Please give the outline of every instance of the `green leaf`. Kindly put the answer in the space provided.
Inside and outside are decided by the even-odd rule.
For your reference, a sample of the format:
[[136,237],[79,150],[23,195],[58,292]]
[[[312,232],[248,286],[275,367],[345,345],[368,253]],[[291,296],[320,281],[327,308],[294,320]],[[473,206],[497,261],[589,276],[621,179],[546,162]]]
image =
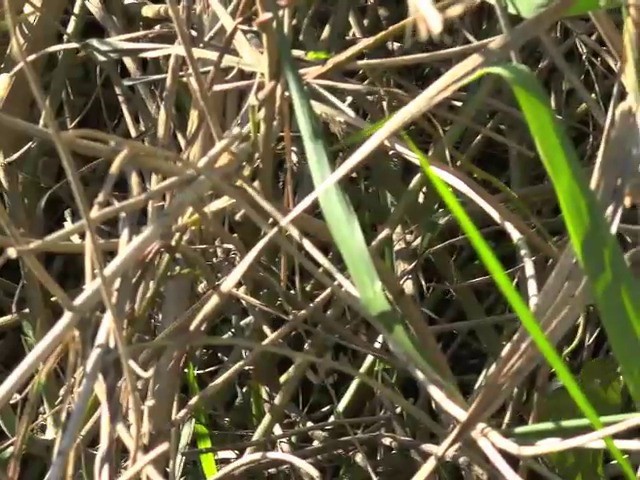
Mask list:
[[[374,325],[384,336],[392,351],[415,372],[416,369],[436,381],[453,396],[460,398],[457,388],[453,387],[453,377],[446,364],[439,364],[436,356],[438,352],[418,348],[415,339],[388,300],[382,283],[368,249],[364,234],[355,211],[349,199],[338,185],[332,185],[319,193],[319,203],[331,234],[357,290],[361,301]],[[300,132],[312,179],[316,188],[325,182],[332,172],[332,167],[321,129],[291,55],[289,42],[283,31],[280,17],[275,14],[277,37],[283,72],[289,88],[293,108]],[[271,1],[272,8],[275,12],[275,2]]]
[[[541,159],[552,181],[577,259],[589,279],[596,305],[613,352],[622,369],[623,376],[636,403],[640,404],[640,366],[635,355],[640,349],[640,298],[637,294],[640,285],[628,268],[617,240],[610,232],[601,207],[588,185],[576,153],[555,115],[543,90],[534,74],[521,64],[486,68],[477,75],[489,73],[497,74],[507,81],[512,88],[523,112]],[[635,136],[639,135],[635,126]]]
[[[554,0],[504,0],[509,13],[526,18],[530,18],[540,13],[554,2]],[[565,11],[565,17],[583,15],[596,10],[616,8],[622,5],[621,0],[577,0]]]
[[331,58],[331,53],[324,51],[307,51],[305,54],[305,58],[308,60],[312,61],[316,61],[327,60]]
[[[602,428],[597,412],[582,391],[577,381],[573,376],[560,355],[545,336],[543,331],[529,308],[513,285],[510,278],[498,258],[455,196],[441,179],[432,171],[427,158],[412,143],[410,139],[405,135],[405,139],[419,159],[425,173],[460,224],[467,237],[503,295],[519,318],[547,362],[552,366],[561,382],[567,389],[573,401],[596,429]],[[631,466],[608,436],[604,440],[613,457],[618,461],[628,479],[635,478]]]
[[[610,232],[601,207],[588,185],[576,153],[565,132],[552,110],[548,98],[534,74],[523,65],[493,66],[480,72],[478,76],[488,73],[497,74],[509,83],[520,105],[542,161],[552,181],[577,259],[589,280],[598,309],[614,355],[620,366],[627,385],[636,403],[640,403],[640,367],[635,356],[640,349],[640,300],[636,293],[640,287],[627,266],[617,240]],[[556,368],[557,374],[580,409],[596,428],[603,428],[595,411],[573,380]],[[629,464],[608,437],[606,444],[629,478],[635,477]]]
[[[199,407],[195,409],[194,418],[195,419],[193,432],[196,442],[197,449],[207,450],[198,455],[199,463],[205,478],[209,478],[217,474],[218,470],[214,453],[210,452],[213,446],[210,433],[206,426],[207,422],[205,412]],[[192,363],[189,361],[186,374],[189,391],[192,396],[196,396],[200,391],[195,374],[195,370]]]
[[254,425],[256,428],[265,416],[265,410],[263,398],[260,384],[252,380],[249,384],[249,391],[251,411],[251,417]]
[[[640,349],[640,300],[632,293],[638,291],[636,283],[625,263],[617,241],[611,234],[592,191],[588,187],[574,150],[552,110],[545,93],[532,72],[522,65],[506,65],[481,69],[470,81],[487,74],[495,74],[507,81],[516,96],[534,140],[537,150],[548,173],[552,180],[577,258],[593,286],[594,294],[611,345],[633,397],[640,401],[640,367],[636,361],[636,354]],[[546,360],[550,364],[580,410],[590,421],[596,430],[603,427],[597,413],[553,345],[549,341],[532,313],[515,288],[501,263],[455,196],[438,176],[432,171],[427,158],[414,147],[425,173],[458,221],[500,290]],[[604,442],[629,479],[635,478],[631,465],[608,436]]]

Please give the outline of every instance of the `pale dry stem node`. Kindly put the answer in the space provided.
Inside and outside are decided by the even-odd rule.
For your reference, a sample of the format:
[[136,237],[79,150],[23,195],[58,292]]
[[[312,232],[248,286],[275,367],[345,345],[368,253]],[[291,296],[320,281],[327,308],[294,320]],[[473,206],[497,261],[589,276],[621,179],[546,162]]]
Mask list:
[[408,16],[414,18],[417,38],[418,37],[422,42],[431,36],[437,37],[442,33],[444,26],[444,21],[443,16],[435,5],[433,0],[407,0]]

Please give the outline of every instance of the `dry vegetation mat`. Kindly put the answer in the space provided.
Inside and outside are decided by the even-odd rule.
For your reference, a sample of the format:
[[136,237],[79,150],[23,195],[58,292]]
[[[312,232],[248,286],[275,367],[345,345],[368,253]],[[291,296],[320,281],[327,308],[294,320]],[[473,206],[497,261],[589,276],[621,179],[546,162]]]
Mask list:
[[4,52],[0,82],[0,479],[378,479],[634,479],[640,466],[640,280],[640,5],[616,0],[166,0],[2,0],[0,38]]

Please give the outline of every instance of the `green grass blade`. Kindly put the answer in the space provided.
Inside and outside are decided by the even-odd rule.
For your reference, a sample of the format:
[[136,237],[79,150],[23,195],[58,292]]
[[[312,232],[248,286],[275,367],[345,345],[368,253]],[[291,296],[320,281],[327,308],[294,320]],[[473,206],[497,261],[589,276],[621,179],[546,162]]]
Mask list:
[[[193,431],[197,448],[204,451],[198,455],[199,462],[204,478],[210,478],[218,473],[218,469],[214,453],[212,453],[213,444],[211,440],[211,436],[206,426],[207,422],[206,415],[202,409],[196,408],[194,415],[194,424]],[[186,374],[188,388],[191,396],[196,396],[200,391],[195,374],[195,370],[192,363],[189,361]]]
[[[336,185],[324,190],[319,196],[319,202],[331,233],[353,279],[355,285],[367,310],[379,323],[378,327],[383,332],[394,352],[421,370],[436,373],[431,362],[418,351],[411,336],[393,311],[385,296],[383,288],[367,249],[365,240],[356,215],[348,199]],[[460,223],[505,297],[532,337],[536,344],[580,409],[596,428],[602,428],[598,416],[553,345],[547,340],[535,318],[512,284],[504,268],[453,194],[441,180],[432,172],[424,155],[419,155],[425,172]],[[277,31],[283,69],[289,88],[296,118],[300,129],[314,184],[318,187],[331,173],[331,166],[320,129],[290,55],[288,44],[277,16]],[[558,141],[557,126],[543,94],[532,107],[542,107],[543,112],[533,110],[532,115],[539,115],[534,124],[538,131],[531,127],[535,135],[542,135],[542,139],[556,139],[556,150],[560,147],[564,150],[568,143]],[[587,217],[590,211],[598,212],[596,216],[605,228],[594,228],[600,232],[595,238],[604,240],[602,233],[610,234],[598,209],[590,210],[588,200],[572,206],[580,218]],[[608,437],[606,444],[629,478],[634,478],[630,465]],[[558,179],[566,184],[577,184],[564,169],[567,177]],[[605,251],[608,259],[614,259],[610,241]],[[586,192],[579,191],[583,199],[591,199],[591,193],[587,187]],[[600,277],[589,277],[601,280],[595,284],[603,290],[607,290]],[[574,239],[575,231],[570,229],[570,236]],[[499,73],[497,69],[483,72]],[[588,244],[590,239],[581,237]],[[561,203],[564,212],[566,206]]]
[[[638,369],[631,347],[638,350],[639,332],[637,301],[630,295],[635,285],[615,238],[611,235],[594,196],[583,177],[575,152],[555,117],[544,92],[534,75],[524,66],[510,65],[483,69],[474,78],[491,73],[499,75],[510,84],[522,109],[542,160],[554,184],[574,248],[578,251],[577,257],[594,285],[595,295],[609,338],[614,337],[612,348],[622,368],[626,380],[637,387]],[[424,171],[456,218],[507,301],[518,316],[548,363],[555,369],[557,375],[577,405],[596,429],[603,428],[599,417],[559,354],[545,336],[534,316],[511,282],[504,268],[455,196],[430,168],[427,158],[412,145],[419,157]],[[628,478],[634,478],[633,469],[608,437],[605,441],[612,455],[620,464]],[[628,337],[618,337],[623,332]]]
[[257,427],[264,417],[266,410],[264,404],[264,400],[262,395],[261,388],[262,388],[258,382],[252,380],[249,384],[250,400],[251,409],[253,425]]
[[510,65],[486,68],[481,74],[490,73],[499,75],[509,83],[522,109],[542,161],[552,181],[576,256],[590,281],[595,301],[602,319],[602,323],[614,354],[620,365],[624,379],[636,403],[640,405],[640,364],[637,360],[637,353],[640,349],[640,298],[637,294],[640,287],[627,265],[617,240],[610,232],[601,207],[588,185],[574,149],[552,111],[544,91],[533,73],[523,66]]
[[[530,18],[540,13],[554,2],[554,0],[504,0],[508,11],[513,14],[526,18]],[[583,15],[593,11],[620,7],[623,3],[619,0],[577,0],[565,11],[565,16],[570,16]]]
[[[446,367],[436,361],[434,352],[417,348],[414,338],[389,303],[371,257],[357,216],[349,200],[336,184],[319,193],[319,202],[331,234],[359,293],[362,304],[375,322],[375,327],[383,333],[392,351],[411,367],[427,374],[430,379],[435,380],[452,395],[459,399],[458,390],[452,387],[453,377]],[[276,28],[283,71],[288,84],[295,115],[301,134],[313,182],[316,187],[324,182],[332,172],[331,164],[318,121],[294,64],[290,51],[289,43],[283,32],[280,18],[276,15]]]
[[[557,421],[541,422],[536,423],[503,430],[501,432],[504,436],[513,437],[536,437],[543,438],[546,436],[567,436],[571,434],[576,434],[576,430],[584,430],[591,426],[591,424],[588,419],[582,417]],[[605,426],[623,422],[629,420],[637,420],[639,414],[635,412],[633,413],[628,413],[612,415],[604,415],[600,417],[600,420]]]
[[[556,374],[572,397],[578,407],[585,415],[596,429],[602,428],[599,416],[586,397],[560,355],[545,336],[543,331],[527,305],[513,285],[505,269],[464,208],[447,186],[432,170],[426,157],[405,135],[405,139],[419,158],[424,171],[452,213],[455,217],[501,292],[521,321],[545,359],[554,369]],[[619,462],[629,479],[635,478],[630,465],[608,436],[604,441],[615,459]]]

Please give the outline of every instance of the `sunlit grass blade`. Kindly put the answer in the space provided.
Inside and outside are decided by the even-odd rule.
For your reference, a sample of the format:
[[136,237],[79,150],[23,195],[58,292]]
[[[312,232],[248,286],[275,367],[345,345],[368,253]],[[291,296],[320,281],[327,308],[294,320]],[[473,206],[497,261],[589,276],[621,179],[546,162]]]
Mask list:
[[[575,151],[550,106],[544,91],[533,73],[523,66],[516,65],[489,67],[479,74],[498,74],[510,84],[523,112],[543,164],[553,183],[576,257],[589,279],[596,304],[613,353],[619,363],[627,386],[636,403],[640,405],[640,364],[637,360],[637,353],[640,349],[640,298],[637,294],[640,287],[627,265],[617,240],[610,232],[601,207],[594,194],[589,187]],[[628,132],[640,141],[640,136],[637,131]],[[634,125],[623,127],[633,129]]]
[[[513,14],[521,16],[525,18],[530,18],[538,14],[552,4],[554,0],[503,0],[509,12]],[[575,0],[572,5],[566,9],[565,16],[570,16],[583,15],[596,10],[616,8],[622,5],[622,0]]]
[[[638,366],[632,353],[628,349],[632,344],[637,351],[639,344],[636,301],[631,297],[635,282],[626,265],[615,239],[610,233],[601,211],[582,174],[575,152],[555,117],[543,90],[532,73],[523,66],[511,65],[484,69],[475,78],[490,73],[498,74],[509,82],[520,104],[543,162],[553,181],[570,235],[578,257],[593,285],[597,302],[608,334],[618,339],[612,347],[620,364],[626,366],[627,373],[625,379],[636,385]],[[459,223],[503,295],[519,318],[546,360],[555,370],[556,374],[580,409],[596,429],[603,428],[599,417],[561,357],[545,336],[534,316],[512,283],[503,266],[455,196],[431,169],[427,158],[406,138],[419,158],[425,172]],[[628,478],[635,478],[631,466],[608,437],[605,442],[612,455],[620,464]],[[624,331],[628,338],[616,337]]]
[[[503,435],[511,437],[536,437],[543,438],[546,436],[557,436],[561,435],[566,436],[569,434],[575,434],[580,431],[589,428],[591,424],[588,419],[582,417],[580,418],[575,418],[536,423],[512,428],[501,431]],[[602,424],[606,426],[627,421],[637,421],[638,417],[637,412],[611,415],[604,415],[599,418]]]
[[[218,472],[215,456],[212,452],[213,444],[211,440],[211,435],[207,427],[207,423],[206,414],[199,408],[195,411],[194,420],[193,432],[196,442],[197,448],[203,450],[198,456],[199,463],[205,478],[210,478]],[[191,396],[196,396],[200,391],[195,374],[195,370],[191,362],[188,362],[186,375],[188,388]]]
[[[506,300],[517,315],[546,360],[555,370],[556,374],[580,409],[591,422],[596,429],[602,428],[599,416],[586,397],[560,355],[548,340],[533,314],[512,283],[502,264],[460,203],[444,182],[432,171],[424,154],[405,136],[405,139],[419,158],[424,171],[458,222]],[[632,469],[628,462],[609,438],[604,440],[612,454],[621,465],[627,474],[632,473],[627,478],[634,478]]]

